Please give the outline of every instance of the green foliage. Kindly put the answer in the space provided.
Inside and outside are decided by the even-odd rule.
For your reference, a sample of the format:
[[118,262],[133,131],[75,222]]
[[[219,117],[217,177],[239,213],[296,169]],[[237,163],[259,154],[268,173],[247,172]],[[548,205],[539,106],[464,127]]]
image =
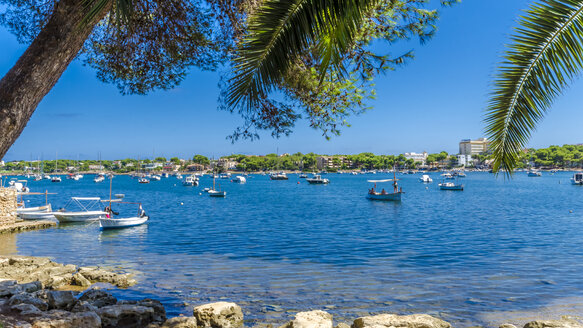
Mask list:
[[536,125],[551,106],[552,102],[583,69],[583,0],[547,0],[534,2],[519,21],[520,26],[513,37],[499,69],[485,119],[486,127],[494,157],[494,171],[503,169],[509,175],[519,162],[520,155]]
[[[222,95],[223,108],[230,111],[238,111],[246,122],[230,136],[233,141],[239,138],[258,138],[258,130],[270,130],[273,136],[288,135],[297,120],[303,117],[308,119],[311,127],[321,130],[326,138],[340,133],[340,127],[348,126],[347,117],[367,110],[367,100],[375,97],[373,78],[378,74],[392,70],[412,57],[411,51],[398,55],[372,53],[370,44],[376,40],[385,40],[390,44],[399,40],[417,37],[423,42],[433,35],[438,11],[425,9],[426,0],[405,0],[389,1],[367,0],[299,0],[289,1],[267,0],[249,16],[247,29],[238,45],[234,58],[233,72]],[[441,1],[449,4],[457,1]]]
[[210,164],[210,160],[205,156],[197,154],[197,155],[194,156],[192,160],[194,164],[195,163],[203,165],[208,165]]
[[166,163],[165,162],[167,161],[165,157],[158,157],[153,161],[158,162]]

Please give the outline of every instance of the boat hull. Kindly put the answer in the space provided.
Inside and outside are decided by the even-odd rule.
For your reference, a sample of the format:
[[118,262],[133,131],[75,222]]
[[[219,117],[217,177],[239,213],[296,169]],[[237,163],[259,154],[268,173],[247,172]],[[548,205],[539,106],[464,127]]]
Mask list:
[[117,219],[107,218],[99,219],[100,225],[100,230],[111,229],[117,229],[131,227],[141,225],[145,223],[150,219],[147,215],[143,217],[139,217],[121,218]]
[[107,213],[102,211],[89,211],[87,212],[55,212],[53,213],[56,219],[60,222],[85,222],[96,221],[100,219],[105,218]]
[[210,197],[224,197],[226,196],[226,192],[225,191],[221,191],[209,190],[208,193]]
[[18,217],[23,220],[52,220],[56,219],[52,212],[26,212],[24,213],[20,213],[19,212]]
[[450,186],[446,186],[440,185],[440,189],[443,190],[461,191],[463,191],[464,187],[463,185]]
[[388,201],[401,201],[401,198],[402,192],[396,192],[398,193],[380,194],[377,193],[373,194],[369,193],[366,197],[371,200]]
[[328,184],[329,182],[329,180],[327,179],[323,179],[319,180],[315,179],[306,179],[306,181],[310,184]]

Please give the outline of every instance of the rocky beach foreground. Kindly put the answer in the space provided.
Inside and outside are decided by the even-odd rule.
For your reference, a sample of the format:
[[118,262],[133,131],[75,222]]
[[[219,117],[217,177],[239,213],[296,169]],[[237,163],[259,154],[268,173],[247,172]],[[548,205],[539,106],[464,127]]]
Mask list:
[[[0,327],[65,328],[80,327],[95,328],[99,327],[198,328],[236,328],[244,326],[244,317],[242,309],[236,303],[222,302],[206,304],[194,307],[191,316],[183,316],[167,319],[164,306],[158,301],[152,299],[132,300],[119,300],[110,293],[103,286],[126,288],[138,283],[128,274],[112,272],[98,267],[80,267],[56,263],[47,258],[35,257],[13,256],[14,257],[0,257]],[[426,314],[400,315],[392,314],[381,314],[357,318],[351,323],[334,323],[332,315],[324,311],[316,310],[297,313],[293,319],[278,328],[452,328],[450,323]],[[564,317],[560,320],[534,321],[526,323],[523,328],[583,328],[580,318]],[[509,323],[500,326],[500,328],[517,328]],[[273,325],[257,325],[271,328]]]

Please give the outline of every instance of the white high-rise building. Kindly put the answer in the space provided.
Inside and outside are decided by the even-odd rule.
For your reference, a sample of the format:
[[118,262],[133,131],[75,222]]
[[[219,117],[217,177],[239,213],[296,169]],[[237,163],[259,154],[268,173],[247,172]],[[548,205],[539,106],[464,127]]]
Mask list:
[[476,155],[484,153],[488,151],[489,141],[485,138],[480,138],[476,140],[466,139],[462,140],[459,144],[459,154],[464,155]]

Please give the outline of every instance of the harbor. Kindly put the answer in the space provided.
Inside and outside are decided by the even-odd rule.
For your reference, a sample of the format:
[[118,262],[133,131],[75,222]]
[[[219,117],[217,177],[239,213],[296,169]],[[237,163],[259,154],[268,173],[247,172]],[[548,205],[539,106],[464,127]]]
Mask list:
[[[247,311],[246,326],[262,323],[282,324],[293,313],[309,309],[324,309],[339,320],[380,313],[425,313],[437,316],[460,328],[478,325],[492,327],[502,323],[504,316],[493,318],[492,313],[499,311],[532,311],[562,298],[576,297],[582,293],[579,275],[583,258],[574,245],[583,226],[579,216],[583,209],[578,200],[582,189],[571,183],[572,172],[544,172],[541,178],[531,178],[524,172],[517,172],[511,183],[486,172],[466,172],[464,192],[440,191],[441,172],[424,172],[436,182],[423,184],[420,173],[395,175],[404,193],[400,202],[372,201],[366,198],[371,179],[393,179],[393,173],[378,172],[374,174],[325,174],[328,184],[310,184],[297,173],[287,173],[288,180],[271,180],[269,175],[249,174],[244,184],[216,178],[227,195],[223,198],[210,197],[202,190],[213,186],[212,175],[200,175],[198,187],[184,187],[179,179],[172,176],[147,184],[138,183],[137,178],[121,175],[113,177],[113,194],[124,194],[126,200],[139,200],[151,219],[146,224],[123,229],[101,230],[95,221],[82,224],[60,224],[55,228],[6,235],[15,246],[1,255],[49,256],[60,262],[88,266],[100,265],[134,273],[138,284],[127,289],[113,291],[118,297],[132,299],[154,297],[163,303],[169,316],[190,315],[192,306],[222,300],[234,301]],[[45,180],[28,183],[32,190],[50,190],[49,201],[54,209],[62,208],[73,196],[109,198],[109,183],[94,183],[91,174],[77,181],[64,179],[60,184]],[[44,205],[44,195],[36,204],[32,198],[26,205]]]

